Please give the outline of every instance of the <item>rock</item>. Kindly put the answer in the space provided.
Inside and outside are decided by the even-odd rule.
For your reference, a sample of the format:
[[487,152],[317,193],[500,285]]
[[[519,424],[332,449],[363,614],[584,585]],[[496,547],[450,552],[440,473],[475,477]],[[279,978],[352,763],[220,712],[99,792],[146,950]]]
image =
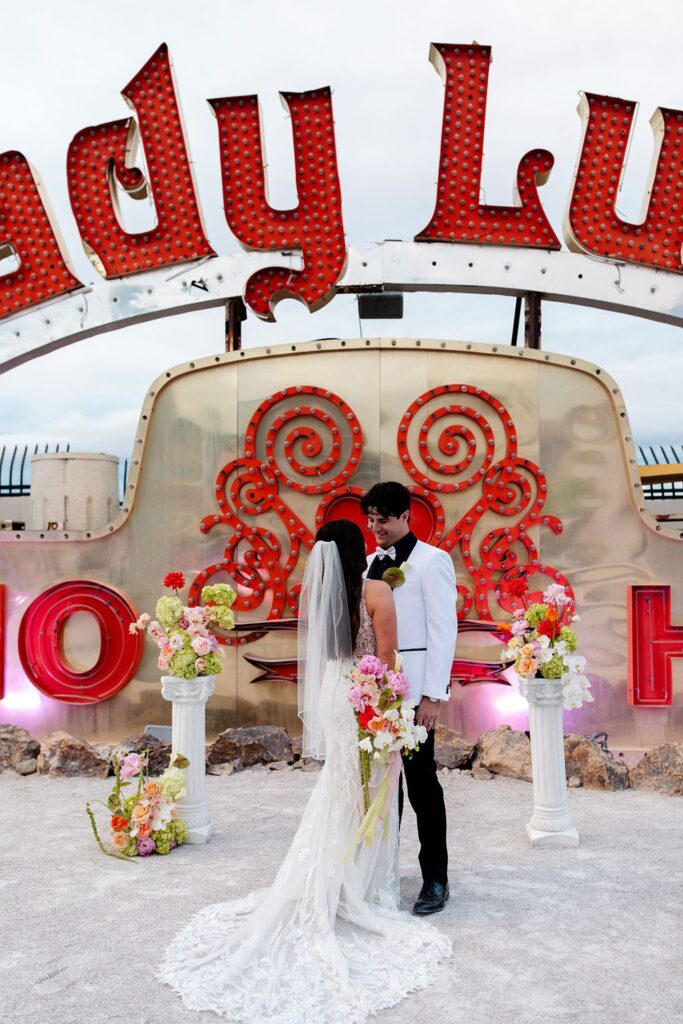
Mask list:
[[573,784],[573,788],[582,785],[586,788],[591,789],[614,791],[628,788],[628,770],[625,764],[615,758],[610,752],[606,751],[596,742],[573,734],[567,734],[564,739],[564,748],[566,775],[568,780],[576,778],[580,781]]
[[583,781],[581,777],[576,775],[571,775],[567,780],[567,784],[568,788],[579,788],[583,786]]
[[302,771],[307,772],[316,772],[320,770],[322,766],[320,762],[313,759],[303,761],[302,767]]
[[492,779],[494,777],[492,772],[480,765],[474,765],[472,769],[472,777],[477,780],[483,781]]
[[282,761],[289,763],[293,761],[292,749],[287,732],[282,728],[274,726],[256,726],[250,727],[228,729],[218,735],[214,743],[209,746],[207,753],[207,761],[211,764],[219,764],[239,758],[246,768],[254,765]]
[[629,780],[631,787],[650,789],[669,795],[683,795],[683,743],[670,743],[655,747],[648,751],[638,763],[629,773]]
[[66,777],[81,776],[105,778],[109,773],[109,765],[87,741],[61,731],[56,731],[47,736],[41,745],[38,761],[38,772],[53,777],[62,776]]
[[26,776],[36,773],[38,769],[38,762],[37,758],[24,758],[15,765],[15,770],[19,775]]
[[207,774],[215,776],[228,776],[235,773],[235,767],[231,762],[215,765],[209,765],[207,768]]
[[22,728],[9,724],[0,724],[0,772],[15,767],[21,760],[37,758],[40,752],[40,743],[31,737],[27,731]]
[[509,725],[503,725],[496,730],[484,733],[480,736],[475,746],[473,765],[473,776],[475,767],[486,768],[491,773],[532,782],[531,753],[530,741],[524,732],[513,731]]
[[300,734],[290,738],[291,747],[294,760],[298,760],[302,756],[303,740],[303,735]]
[[437,766],[452,769],[462,769],[470,766],[474,750],[474,744],[468,742],[465,738],[455,731],[443,725],[437,725],[435,732],[435,759]]
[[275,762],[270,762],[267,766],[268,770],[274,771],[289,770],[290,766],[287,761],[279,761]]
[[164,742],[147,731],[137,735],[128,737],[116,746],[124,749],[129,753],[133,752],[140,754],[147,750],[149,756],[147,772],[150,777],[160,775],[169,765],[171,754],[171,743]]

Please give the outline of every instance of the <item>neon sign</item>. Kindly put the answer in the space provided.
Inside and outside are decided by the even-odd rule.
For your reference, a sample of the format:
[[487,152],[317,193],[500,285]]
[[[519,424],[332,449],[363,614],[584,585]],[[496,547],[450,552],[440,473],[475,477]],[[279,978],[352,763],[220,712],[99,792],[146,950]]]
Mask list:
[[[204,230],[167,47],[163,43],[122,91],[136,116],[81,129],[68,146],[67,172],[71,205],[84,247],[97,271],[107,280],[216,256]],[[314,311],[333,297],[347,260],[330,87],[281,95],[291,116],[298,196],[296,208],[278,211],[268,204],[258,97],[251,95],[209,100],[218,125],[224,205],[228,226],[246,250],[302,255],[303,268],[265,267],[250,275],[244,285],[245,300],[257,316],[272,321],[274,307],[283,297],[295,297]],[[636,105],[632,101],[584,93],[579,109],[585,127],[564,233],[570,250],[682,274],[683,208],[680,183],[683,176],[683,111],[658,108],[651,120],[655,137],[655,156],[642,223],[626,223],[615,211]],[[518,164],[511,205],[488,205],[480,200],[491,48],[474,44],[432,44],[430,59],[445,81],[445,96],[434,215],[415,240],[557,250],[561,244],[543,209],[538,190],[551,174],[554,156],[542,147],[526,153]],[[0,320],[83,287],[71,270],[67,256],[41,194],[38,180],[24,155],[10,150],[0,156],[0,255],[16,257],[20,266],[0,278]],[[149,231],[128,233],[120,222],[117,197],[121,190],[133,199],[152,198],[157,222]],[[134,164],[138,143],[144,151],[147,173]]]

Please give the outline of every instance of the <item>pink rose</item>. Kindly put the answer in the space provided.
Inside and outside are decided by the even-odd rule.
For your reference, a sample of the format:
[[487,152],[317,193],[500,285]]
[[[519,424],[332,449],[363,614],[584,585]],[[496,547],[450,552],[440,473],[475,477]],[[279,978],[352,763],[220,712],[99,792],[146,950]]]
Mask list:
[[169,641],[169,645],[173,651],[179,651],[183,649],[184,645],[184,639],[181,634],[176,633],[172,635]]
[[198,673],[203,672],[206,667],[206,663],[204,658],[198,657],[195,662],[195,666]]
[[156,845],[153,839],[148,837],[137,841],[137,848],[139,856],[147,856],[153,853],[156,849]]
[[524,619],[516,619],[511,626],[511,633],[516,636],[521,636],[530,628]]
[[194,651],[200,656],[204,656],[210,653],[211,649],[211,642],[209,638],[204,636],[196,636],[191,640],[191,645]]
[[171,649],[167,647],[166,651],[161,653],[158,659],[158,668],[163,671],[165,671],[170,667],[170,663],[172,659],[173,653]]
[[358,712],[363,712],[368,704],[369,699],[362,685],[358,685],[348,690],[347,698],[354,709]]
[[365,655],[360,661],[358,667],[359,672],[366,675],[372,675],[380,679],[384,675],[385,667],[377,657],[369,655]]
[[122,760],[120,771],[120,777],[125,780],[133,777],[139,773],[142,761],[140,755],[136,753],[130,753]]
[[396,697],[401,696],[407,696],[409,692],[410,688],[409,680],[404,673],[399,672],[389,676],[389,684]]

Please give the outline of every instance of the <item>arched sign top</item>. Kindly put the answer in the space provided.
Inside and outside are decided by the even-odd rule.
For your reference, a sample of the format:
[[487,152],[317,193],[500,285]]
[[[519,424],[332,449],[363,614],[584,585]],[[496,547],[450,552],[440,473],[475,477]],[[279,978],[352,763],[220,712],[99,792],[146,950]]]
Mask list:
[[[393,241],[349,246],[346,269],[335,290],[341,294],[382,291],[496,294],[515,296],[537,293],[547,300],[604,309],[683,327],[683,276],[579,256],[572,253],[483,246]],[[18,317],[0,324],[0,373],[72,343],[154,319],[222,305],[242,295],[245,283],[259,271],[275,262],[274,254],[245,253],[193,264],[174,275],[157,271],[110,283],[97,284],[82,294],[68,296],[43,308],[30,310]],[[301,258],[289,253],[276,253],[278,263],[295,271],[301,268]]]
[[[67,343],[152,318],[224,302],[243,295],[255,315],[271,321],[276,303],[293,296],[315,311],[337,293],[379,289],[464,291],[518,295],[534,292],[546,299],[592,305],[680,325],[683,307],[683,202],[683,111],[659,108],[652,117],[656,148],[641,223],[626,223],[615,210],[637,104],[631,101],[585,93],[580,106],[584,130],[564,231],[569,247],[599,263],[557,251],[561,244],[544,211],[539,190],[551,172],[554,155],[540,147],[520,158],[510,206],[480,202],[491,48],[474,44],[431,44],[430,59],[444,80],[444,103],[435,206],[429,222],[410,242],[348,247],[345,240],[330,87],[281,95],[291,117],[298,201],[292,210],[275,210],[268,204],[258,97],[251,95],[209,100],[219,134],[224,205],[229,228],[249,253],[239,257],[217,257],[205,235],[168,49],[163,43],[122,91],[136,116],[81,129],[68,146],[67,172],[71,205],[85,250],[106,282],[86,290],[74,275],[36,177],[24,155],[13,151],[0,155],[0,256],[13,255],[20,265],[0,278],[0,372]],[[118,197],[122,191],[134,199],[151,197],[156,225],[146,232],[126,233],[119,218]],[[144,150],[146,174],[133,162],[138,141]]]

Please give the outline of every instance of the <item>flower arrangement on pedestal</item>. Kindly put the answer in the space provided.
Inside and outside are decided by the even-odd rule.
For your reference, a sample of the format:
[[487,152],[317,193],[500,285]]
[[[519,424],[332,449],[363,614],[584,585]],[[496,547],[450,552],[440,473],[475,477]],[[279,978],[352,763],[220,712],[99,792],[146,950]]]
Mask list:
[[[175,802],[182,798],[185,790],[185,775],[183,769],[189,766],[188,759],[176,753],[169,766],[158,779],[149,780],[145,772],[148,762],[148,752],[142,754],[128,753],[121,758],[115,755],[112,759],[115,775],[115,783],[105,805],[110,813],[110,850],[105,847],[100,837],[90,803],[86,803],[86,809],[96,841],[105,855],[124,860],[130,860],[138,856],[145,857],[153,853],[164,855],[187,840],[188,827],[179,815]],[[136,775],[138,779],[136,793],[128,797],[121,791],[132,785],[131,781]]]
[[176,677],[191,680],[201,676],[217,675],[221,670],[224,653],[213,631],[214,626],[230,631],[234,625],[234,618],[231,607],[236,597],[234,589],[226,583],[203,587],[201,594],[204,605],[190,607],[184,606],[177,592],[186,585],[182,572],[171,572],[164,577],[163,586],[175,590],[175,596],[161,596],[155,605],[156,620],[152,621],[150,615],[144,613],[128,627],[130,632],[146,631],[159,648],[158,668]]
[[588,678],[583,673],[587,660],[577,653],[578,639],[572,625],[580,619],[574,612],[574,605],[565,585],[552,584],[542,593],[542,602],[530,602],[527,597],[529,589],[525,572],[500,586],[499,596],[508,603],[521,602],[514,610],[512,618],[507,622],[498,624],[499,635],[507,645],[500,659],[508,665],[514,664],[514,669],[521,680],[538,678],[560,680],[562,684],[563,705],[567,709],[580,708],[583,703],[593,701]]

